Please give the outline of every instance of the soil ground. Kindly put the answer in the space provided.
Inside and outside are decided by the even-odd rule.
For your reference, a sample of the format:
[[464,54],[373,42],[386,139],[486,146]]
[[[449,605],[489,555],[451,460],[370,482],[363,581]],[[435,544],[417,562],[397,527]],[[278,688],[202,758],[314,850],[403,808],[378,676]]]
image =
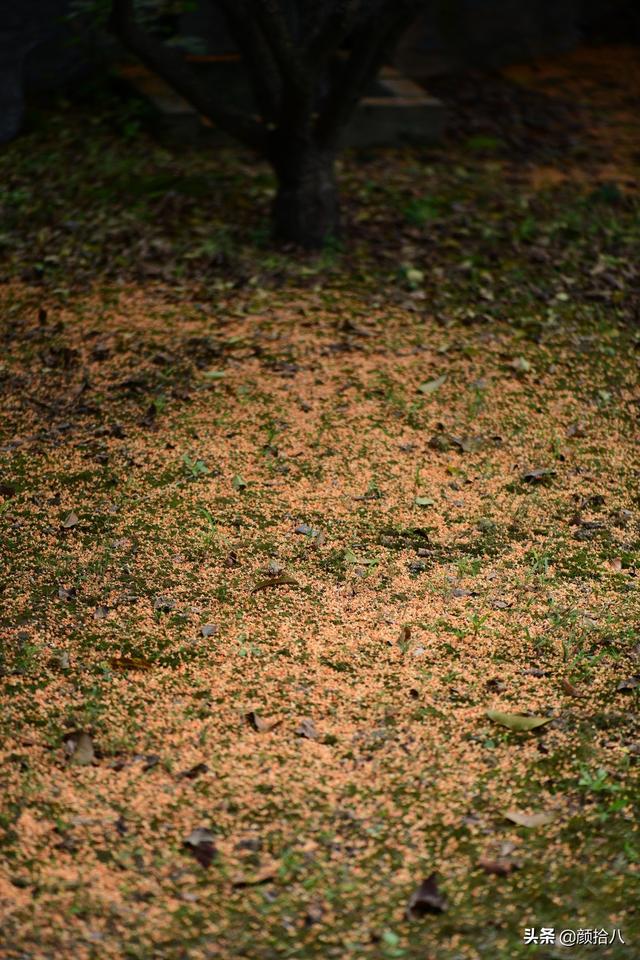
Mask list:
[[[497,77],[438,81],[453,118],[444,146],[347,155],[341,163],[347,240],[313,257],[271,248],[265,235],[271,177],[247,155],[161,147],[146,136],[140,111],[105,99],[33,117],[31,130],[4,152],[0,332],[0,521],[2,525],[2,812],[0,818],[0,953],[14,960],[133,958],[406,958],[410,960],[631,957],[638,953],[640,605],[638,173],[640,134],[637,50],[590,50]],[[605,943],[561,946],[559,933],[606,930]],[[556,943],[525,943],[525,928],[555,928]]]

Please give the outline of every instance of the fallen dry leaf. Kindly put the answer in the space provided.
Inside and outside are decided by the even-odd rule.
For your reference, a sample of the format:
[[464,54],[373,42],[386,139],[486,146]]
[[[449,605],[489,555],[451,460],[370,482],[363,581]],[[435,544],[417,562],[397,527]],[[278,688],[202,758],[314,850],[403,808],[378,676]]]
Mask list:
[[290,585],[291,586],[299,586],[299,582],[292,577],[287,575],[283,575],[279,576],[266,578],[258,582],[251,591],[252,594],[268,589],[280,586]]
[[208,772],[209,768],[207,764],[203,762],[201,762],[177,774],[177,779],[187,779],[192,780],[205,773]]
[[314,724],[312,719],[302,719],[294,732],[299,736],[309,739],[317,739],[318,735],[318,732]]
[[143,657],[118,656],[110,659],[110,664],[112,669],[120,672],[133,671],[147,671],[152,669],[153,665],[150,661]]
[[547,825],[556,819],[556,813],[551,811],[542,811],[537,813],[529,814],[515,810],[509,810],[504,813],[504,817],[508,820],[518,825],[531,828]]
[[256,732],[269,732],[282,724],[282,719],[272,720],[266,720],[262,718],[254,711],[250,711],[244,715],[247,721]]
[[487,873],[492,875],[504,877],[519,869],[519,865],[512,860],[504,859],[499,859],[481,858],[478,863],[481,868]]
[[274,880],[277,875],[279,865],[275,860],[262,865],[250,873],[236,875],[232,880],[232,886],[238,889],[265,884]]
[[424,382],[418,386],[417,390],[426,395],[433,393],[443,385],[447,378],[447,374],[442,375],[429,381]]
[[496,723],[514,731],[523,732],[530,731],[545,725],[549,723],[552,718],[544,717],[532,716],[516,713],[506,713],[499,711],[489,710],[485,712],[489,719]]
[[90,735],[83,731],[77,731],[67,734],[64,738],[64,750],[70,764],[81,766],[86,765],[91,765],[95,759],[95,754],[93,741]]
[[214,841],[214,836],[208,828],[200,827],[195,829],[183,840],[183,846],[189,850],[195,858],[204,868],[208,868],[216,857],[217,853]]
[[569,681],[565,678],[560,678],[560,684],[565,693],[575,698],[580,698],[584,695]]
[[428,914],[438,914],[447,910],[448,906],[447,900],[437,887],[437,875],[434,871],[427,879],[426,878],[412,894],[407,904],[406,915],[407,920],[417,919]]

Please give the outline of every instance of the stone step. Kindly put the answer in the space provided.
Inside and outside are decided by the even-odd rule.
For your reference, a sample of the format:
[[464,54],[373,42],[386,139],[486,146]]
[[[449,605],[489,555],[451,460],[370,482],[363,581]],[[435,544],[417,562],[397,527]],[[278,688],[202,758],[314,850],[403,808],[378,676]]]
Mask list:
[[[386,145],[398,145],[404,142],[426,144],[436,142],[442,134],[445,117],[445,106],[414,81],[404,76],[393,67],[384,66],[373,87],[360,102],[342,137],[342,145],[346,147],[368,147]],[[223,143],[228,142],[228,137],[171,88],[163,79],[139,63],[120,63],[115,66],[116,75],[151,107],[152,124],[159,134],[173,140],[192,142],[205,139]],[[194,68],[217,84],[224,84],[229,94],[229,101],[250,108],[251,98],[240,59],[236,54],[189,56]]]

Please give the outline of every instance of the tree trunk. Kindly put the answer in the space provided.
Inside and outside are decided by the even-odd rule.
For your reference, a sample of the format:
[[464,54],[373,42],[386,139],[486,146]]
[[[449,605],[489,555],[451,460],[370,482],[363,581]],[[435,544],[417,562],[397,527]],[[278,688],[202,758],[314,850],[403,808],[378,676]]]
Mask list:
[[271,161],[276,174],[278,185],[273,207],[273,220],[274,234],[277,239],[310,249],[320,248],[339,232],[339,206],[335,172],[335,158],[333,153],[320,150],[313,144],[296,145],[286,142],[279,145],[276,155],[271,154]]

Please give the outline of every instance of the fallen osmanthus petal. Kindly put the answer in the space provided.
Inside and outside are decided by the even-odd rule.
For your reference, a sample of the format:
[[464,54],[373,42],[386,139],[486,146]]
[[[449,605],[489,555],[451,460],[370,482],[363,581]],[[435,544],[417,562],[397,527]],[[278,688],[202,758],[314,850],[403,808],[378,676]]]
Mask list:
[[202,827],[197,827],[183,840],[183,846],[190,851],[195,858],[204,868],[208,868],[216,857],[217,853],[214,841],[214,835],[209,829]]
[[437,883],[437,874],[434,872],[422,882],[418,888],[414,891],[408,901],[405,913],[408,920],[417,919],[428,914],[438,914],[447,910],[449,904],[443,894],[439,891]]

